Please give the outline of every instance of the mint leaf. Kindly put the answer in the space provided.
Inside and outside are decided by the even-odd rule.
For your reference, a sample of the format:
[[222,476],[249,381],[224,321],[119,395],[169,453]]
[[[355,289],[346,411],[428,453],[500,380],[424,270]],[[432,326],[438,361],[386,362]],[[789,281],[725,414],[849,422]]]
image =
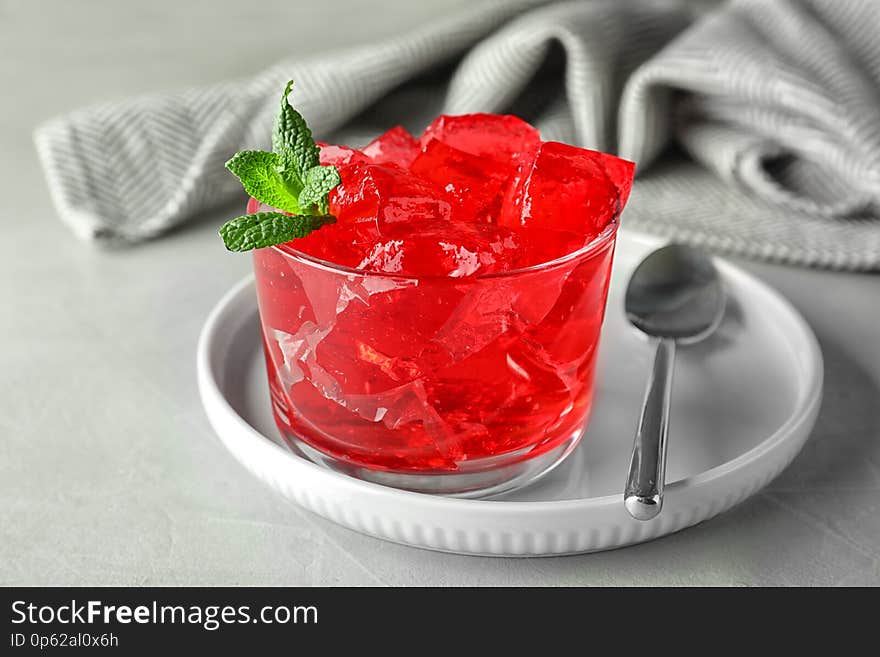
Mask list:
[[287,84],[282,95],[280,112],[276,120],[272,138],[273,150],[279,156],[283,174],[289,182],[304,185],[306,173],[312,168],[319,165],[319,150],[303,117],[289,104],[288,99],[293,83],[292,79]]
[[279,170],[279,156],[275,153],[249,150],[239,152],[228,161],[225,166],[238,177],[246,191],[254,198],[272,207],[289,212],[299,213],[298,196],[302,188],[289,185],[282,177]]
[[313,205],[317,206],[319,213],[324,214],[328,213],[328,193],[342,181],[335,166],[322,166],[318,165],[308,170],[305,176],[303,188],[298,197],[298,202],[301,208],[308,208]]
[[250,196],[281,212],[263,212],[247,215],[230,220],[221,227],[220,234],[228,250],[243,251],[275,245],[305,236],[324,225],[335,222],[336,218],[328,214],[329,206],[328,193],[342,181],[335,166],[320,166],[320,152],[303,117],[287,101],[293,82],[289,81],[282,95],[280,112],[276,119],[272,137],[273,152],[251,151],[240,151],[226,163],[226,167],[237,176]]
[[335,217],[327,215],[300,215],[290,216],[282,213],[270,212],[261,212],[243,216],[227,221],[221,228],[219,233],[228,250],[241,252],[288,242],[294,239],[303,237],[325,225],[336,221]]

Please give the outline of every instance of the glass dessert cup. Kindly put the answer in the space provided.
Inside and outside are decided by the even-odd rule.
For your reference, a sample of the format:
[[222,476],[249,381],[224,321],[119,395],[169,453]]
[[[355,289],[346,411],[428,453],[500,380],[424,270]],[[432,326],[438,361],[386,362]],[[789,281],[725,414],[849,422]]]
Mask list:
[[585,431],[593,396],[594,372],[610,277],[617,225],[614,220],[584,248],[552,261],[516,270],[460,278],[372,273],[333,264],[295,250],[290,244],[256,250],[253,256],[263,339],[274,418],[290,449],[314,462],[359,479],[413,491],[463,497],[487,496],[519,487],[549,472],[575,448]]

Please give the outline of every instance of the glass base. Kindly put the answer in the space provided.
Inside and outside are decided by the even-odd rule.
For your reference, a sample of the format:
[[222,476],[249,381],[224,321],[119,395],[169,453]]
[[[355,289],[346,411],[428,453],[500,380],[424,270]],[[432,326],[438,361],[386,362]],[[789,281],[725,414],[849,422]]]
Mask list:
[[[575,449],[584,432],[578,431],[552,449],[532,458],[493,467],[491,458],[468,463],[468,472],[425,474],[372,470],[351,464],[320,452],[280,426],[288,446],[299,455],[319,465],[361,480],[410,491],[459,498],[480,498],[500,494],[531,483],[554,469]],[[500,458],[510,459],[508,454]]]

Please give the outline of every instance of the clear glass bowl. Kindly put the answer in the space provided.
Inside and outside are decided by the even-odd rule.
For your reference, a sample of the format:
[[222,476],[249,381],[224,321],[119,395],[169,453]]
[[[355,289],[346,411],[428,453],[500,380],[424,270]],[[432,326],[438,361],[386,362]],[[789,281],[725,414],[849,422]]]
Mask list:
[[531,481],[557,464],[576,446],[585,429],[593,397],[594,369],[610,276],[617,226],[616,220],[583,249],[556,260],[515,271],[463,278],[406,276],[368,273],[319,260],[285,245],[256,250],[253,257],[267,368],[276,423],[291,448],[315,462],[365,480],[411,490],[461,496],[491,495]]

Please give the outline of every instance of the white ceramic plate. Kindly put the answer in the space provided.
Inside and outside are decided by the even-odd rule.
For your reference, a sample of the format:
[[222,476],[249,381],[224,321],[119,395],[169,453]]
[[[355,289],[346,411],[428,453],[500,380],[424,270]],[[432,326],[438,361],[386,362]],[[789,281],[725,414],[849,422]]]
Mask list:
[[470,554],[521,556],[578,553],[607,549],[648,540],[691,526],[727,509],[756,492],[787,466],[803,445],[814,424],[821,397],[823,366],[816,338],[799,314],[777,293],[733,265],[717,261],[729,294],[728,309],[719,331],[705,342],[678,350],[673,395],[666,491],[663,512],[648,523],[629,518],[621,497],[636,423],[653,352],[652,346],[628,325],[622,309],[623,291],[633,268],[659,241],[621,231],[599,359],[596,400],[587,434],[570,457],[541,481],[491,500],[464,500],[407,492],[356,480],[306,461],[284,448],[272,418],[261,349],[253,278],[242,281],[219,302],[204,326],[198,349],[198,377],[202,401],[212,425],[227,448],[244,466],[290,500],[337,523],[374,536],[419,547]]

